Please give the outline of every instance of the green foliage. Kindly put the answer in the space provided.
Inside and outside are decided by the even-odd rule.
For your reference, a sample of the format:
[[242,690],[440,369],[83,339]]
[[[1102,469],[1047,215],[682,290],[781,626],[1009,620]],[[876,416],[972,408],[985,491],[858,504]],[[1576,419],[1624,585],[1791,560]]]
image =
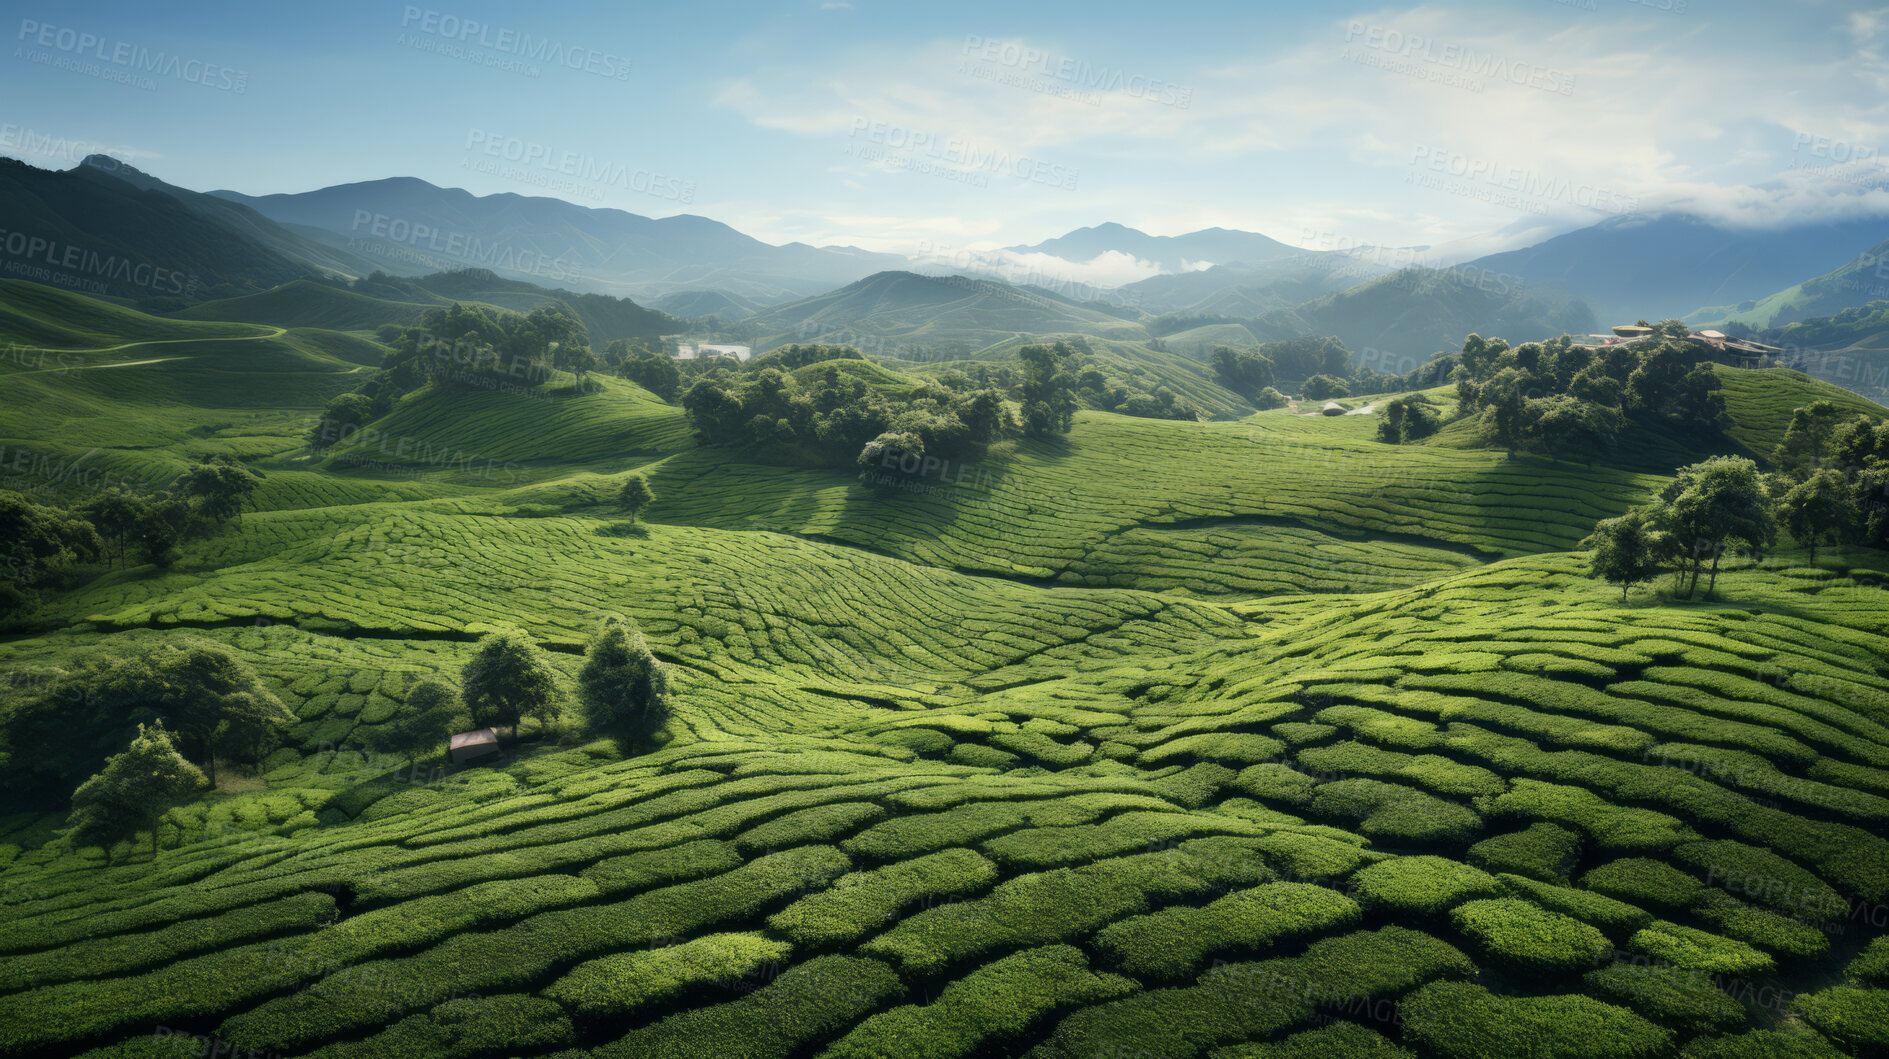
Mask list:
[[623,737],[632,749],[639,744],[649,745],[664,730],[671,715],[670,680],[667,667],[654,656],[640,630],[625,618],[614,615],[605,618],[593,633],[585,651],[585,660],[578,677],[579,695],[589,727],[597,733]]
[[1276,1042],[1238,1044],[1215,1049],[1209,1053],[1209,1059],[1325,1059],[1332,1056],[1343,1056],[1349,1059],[1411,1059],[1412,1053],[1392,1043],[1382,1035],[1357,1023],[1340,1021],[1326,1027],[1294,1034]]
[[0,491],[0,565],[5,566],[0,578],[0,624],[24,615],[36,601],[31,588],[49,583],[63,569],[75,563],[98,557],[104,546],[93,524],[59,509],[36,504],[16,492]]
[[1319,940],[1298,957],[1215,966],[1189,987],[1150,990],[1113,1003],[1088,1008],[1067,1017],[1041,1045],[1042,1055],[1067,1059],[1104,1055],[1117,1048],[1130,1054],[1191,1055],[1213,1045],[1268,1036],[1307,1019],[1321,1008],[1335,1014],[1388,1019],[1395,1007],[1385,998],[1439,977],[1463,977],[1473,973],[1474,966],[1460,951],[1426,934],[1395,926]]
[[1798,1005],[1808,1023],[1840,1046],[1855,1050],[1889,1048],[1889,990],[1860,988],[1852,986],[1835,986],[1799,999]]
[[1306,379],[1302,387],[1302,392],[1305,399],[1313,401],[1321,401],[1350,396],[1352,392],[1350,386],[1344,379],[1321,373],[1313,375]]
[[636,521],[642,511],[646,509],[657,497],[646,476],[639,472],[626,477],[618,493],[617,502],[619,507],[629,514],[632,524]]
[[1666,1054],[1672,1047],[1672,1033],[1624,1009],[1582,996],[1505,997],[1469,983],[1443,982],[1423,986],[1401,1004],[1406,1038],[1442,1056],[1484,1059],[1605,1059]]
[[1273,387],[1275,380],[1274,365],[1272,361],[1259,353],[1232,349],[1225,346],[1215,348],[1209,359],[1216,379],[1221,385],[1257,405],[1262,394]]
[[969,849],[951,849],[903,860],[874,871],[852,873],[838,879],[831,889],[804,897],[769,919],[770,925],[799,944],[821,947],[855,940],[895,921],[912,907],[932,907],[958,901],[990,886],[997,878],[996,866]]
[[1361,916],[1355,902],[1331,889],[1308,884],[1281,882],[1236,891],[1201,908],[1175,907],[1121,920],[1103,929],[1095,938],[1095,947],[1124,972],[1142,978],[1177,978],[1197,968],[1209,954],[1229,949],[1263,949],[1292,936],[1330,932],[1356,923]]
[[403,756],[411,763],[417,758],[437,753],[447,742],[464,710],[457,691],[442,681],[426,680],[413,687],[402,706],[391,719],[375,727],[369,735],[369,745],[377,752]]
[[1068,342],[1058,341],[1053,343],[1024,345],[1018,352],[1023,377],[1019,391],[1024,432],[1033,437],[1046,437],[1070,432],[1078,405],[1074,394],[1077,372],[1082,362],[1082,354]]
[[1581,879],[1582,887],[1637,905],[1650,905],[1669,908],[1685,908],[1704,890],[1698,880],[1664,862],[1643,858],[1628,858],[1611,861],[1587,872]]
[[1494,877],[1472,866],[1435,856],[1394,857],[1363,868],[1352,876],[1351,883],[1360,900],[1366,907],[1381,906],[1391,911],[1424,915],[1438,915],[1469,898],[1499,895],[1501,887]]
[[1583,978],[1590,989],[1604,998],[1624,1005],[1657,1024],[1687,1034],[1721,1031],[1744,1022],[1745,1012],[1742,1005],[1716,987],[1710,977],[1704,973],[1668,967],[1613,963],[1590,972]]
[[866,1019],[822,1054],[833,1059],[878,1059],[894,1055],[914,1059],[948,1059],[975,1054],[986,1040],[1022,1034],[1040,1017],[1060,1009],[1109,1001],[1135,991],[1135,983],[1116,976],[1091,972],[1080,950],[1064,944],[1023,951],[985,965],[946,985],[932,1004],[900,1006]]
[[629,1034],[592,1052],[600,1059],[635,1059],[688,1055],[784,1055],[845,1028],[885,1002],[903,997],[906,991],[892,970],[879,961],[829,954],[787,969],[771,982],[743,998],[678,1014]]
[[1701,1037],[1688,1043],[1680,1053],[1685,1059],[1842,1059],[1844,1054],[1815,1032],[1806,1028],[1794,1033],[1766,1030],[1755,1030],[1734,1036]]
[[1629,947],[1677,967],[1720,974],[1749,975],[1772,971],[1776,965],[1770,956],[1744,943],[1694,928],[1657,919],[1649,926],[1635,933],[1628,942]]
[[109,863],[111,845],[142,830],[151,832],[153,857],[157,851],[157,822],[162,815],[206,783],[203,773],[178,753],[161,721],[148,728],[142,725],[126,750],[108,759],[103,770],[80,785],[72,796],[73,808],[68,821],[73,844],[103,845]]
[[1778,516],[1783,527],[1801,545],[1808,549],[1810,562],[1815,563],[1819,545],[1826,543],[1841,543],[1850,533],[1859,513],[1843,474],[1826,468],[1791,487],[1779,501]]
[[522,718],[530,717],[549,722],[557,716],[562,705],[556,677],[537,646],[522,630],[505,629],[482,636],[462,673],[463,696],[475,724],[482,726],[516,726]]
[[1529,901],[1507,898],[1471,900],[1454,908],[1450,914],[1455,926],[1479,945],[1483,952],[1496,961],[1532,973],[1566,972],[1592,966],[1613,950],[1604,934],[1579,920],[1544,909]]
[[1633,585],[1653,580],[1660,573],[1664,542],[1659,540],[1648,516],[1637,508],[1622,516],[1602,520],[1596,525],[1594,533],[1582,544],[1594,548],[1589,575],[1621,586],[1623,603]]
[[1548,909],[1566,914],[1601,928],[1613,936],[1624,937],[1650,924],[1653,920],[1652,914],[1630,904],[1590,891],[1547,883],[1513,874],[1503,874],[1498,877],[1504,887]]
[[607,956],[580,964],[544,990],[544,995],[587,1017],[624,1015],[674,999],[690,991],[714,987],[730,988],[786,961],[793,948],[788,944],[751,933],[711,934],[682,943]]
[[1736,542],[1754,551],[1763,551],[1774,542],[1777,527],[1771,504],[1755,464],[1746,458],[1716,457],[1702,463],[1680,468],[1674,481],[1664,489],[1656,518],[1675,545],[1679,558],[1691,575],[1683,590],[1688,599],[1695,590],[1709,558],[1711,576],[1706,589],[1708,597],[1715,588],[1718,567],[1729,542]]
[[1522,831],[1498,835],[1482,841],[1471,847],[1467,856],[1469,863],[1493,874],[1513,873],[1552,883],[1565,883],[1579,856],[1581,843],[1578,835],[1552,823],[1539,822]]

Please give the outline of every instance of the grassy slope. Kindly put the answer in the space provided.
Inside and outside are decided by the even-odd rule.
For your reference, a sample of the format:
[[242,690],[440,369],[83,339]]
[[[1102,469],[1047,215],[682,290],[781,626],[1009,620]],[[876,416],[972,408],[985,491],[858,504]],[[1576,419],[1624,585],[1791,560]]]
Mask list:
[[[1439,905],[1507,893],[1588,918],[1625,955],[1748,968],[1726,976],[1799,991],[1823,988],[1880,928],[1865,918],[1829,935],[1772,916],[1780,897],[1889,900],[1889,609],[1876,552],[1727,572],[1720,603],[1662,604],[1585,580],[1571,541],[1659,484],[1655,477],[1430,446],[1378,446],[1371,417],[1303,418],[1281,411],[1205,426],[1084,413],[1066,444],[1022,444],[934,491],[874,499],[846,475],[767,468],[691,447],[677,413],[627,385],[580,398],[558,391],[429,395],[396,412],[379,438],[311,464],[296,429],[350,368],[315,331],[274,339],[196,344],[180,362],[26,377],[32,400],[5,407],[0,434],[158,465],[221,448],[257,458],[269,475],[260,508],[172,569],[111,572],[51,606],[38,633],[0,643],[0,667],[16,672],[88,649],[198,635],[234,646],[301,719],[260,777],[171,813],[157,860],[125,850],[117,867],[46,841],[49,820],[13,816],[0,823],[0,1047],[17,1054],[158,1054],[157,1025],[285,1054],[795,1054],[1137,1053],[1182,1055],[1291,1032],[1315,1012],[1397,1035],[1375,1005],[1479,965],[1496,992],[1584,993],[1578,969],[1507,975],[1520,951],[1458,931]],[[610,610],[633,615],[677,675],[680,709],[668,747],[627,761],[606,744],[545,744],[506,763],[409,783],[359,753],[364,735],[393,716],[411,677],[457,674],[480,630],[519,622],[570,680],[588,627]],[[1781,373],[1727,373],[1737,439],[1756,448],[1775,435]],[[605,499],[632,466],[650,467],[660,499],[644,532],[620,535]],[[1574,836],[1572,863],[1471,844],[1546,822]],[[1683,953],[1645,926],[1656,918],[1701,932]],[[1624,884],[1648,857],[1674,871],[1643,892]],[[1286,992],[1224,988],[1242,973],[1294,984]],[[1792,1027],[1759,1005],[1726,1026]],[[1311,916],[1306,893],[1274,880],[1316,882],[1330,911]]]

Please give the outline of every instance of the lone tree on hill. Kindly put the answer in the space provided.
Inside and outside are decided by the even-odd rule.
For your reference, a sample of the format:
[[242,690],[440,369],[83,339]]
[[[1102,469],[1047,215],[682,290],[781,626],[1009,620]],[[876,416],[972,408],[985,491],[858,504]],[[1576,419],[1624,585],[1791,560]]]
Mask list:
[[161,816],[206,782],[202,772],[183,758],[160,721],[148,727],[143,725],[126,750],[109,758],[102,771],[84,782],[74,791],[70,838],[76,843],[103,845],[109,865],[112,844],[146,829],[151,833],[153,857],[157,851],[157,826]]
[[1797,484],[1784,495],[1779,506],[1781,521],[1793,538],[1808,549],[1810,563],[1815,563],[1819,545],[1824,542],[1839,543],[1857,519],[1857,509],[1842,475],[1834,470],[1826,469]]
[[1051,344],[1029,344],[1020,348],[1017,355],[1023,366],[1023,379],[1020,390],[1024,431],[1035,438],[1070,432],[1078,405],[1075,393],[1078,374],[1083,358],[1080,350],[1061,340]]
[[458,694],[450,685],[438,680],[426,680],[413,687],[408,694],[401,710],[391,719],[373,729],[369,737],[369,745],[376,752],[403,756],[410,767],[418,757],[437,751],[448,738],[463,707]]
[[205,761],[210,787],[217,786],[216,757],[254,765],[279,744],[282,731],[295,722],[294,715],[236,656],[221,646],[199,642],[155,657],[146,676],[145,698],[155,697],[155,711],[173,720],[179,737]]
[[555,675],[538,647],[521,630],[507,629],[488,634],[479,641],[472,658],[465,665],[462,676],[465,703],[476,725],[515,727],[523,717],[533,717],[548,723],[559,714],[559,695]]
[[1594,533],[1582,543],[1595,549],[1589,575],[1621,586],[1623,603],[1632,585],[1652,581],[1660,571],[1658,534],[1651,527],[1645,513],[1633,508],[1620,517],[1603,520],[1597,524]]
[[587,646],[585,662],[579,676],[580,693],[591,729],[626,739],[633,753],[638,744],[650,741],[665,727],[669,714],[667,668],[653,655],[638,628],[619,616],[609,616],[601,622]]
[[1302,391],[1305,399],[1316,401],[1351,396],[1350,386],[1343,379],[1322,373],[1313,375],[1304,381]]
[[179,494],[189,499],[200,513],[215,522],[223,522],[238,516],[261,480],[258,474],[225,457],[218,456],[207,462],[193,464],[175,480],[174,486]]
[[1680,469],[1677,477],[1661,494],[1660,520],[1680,550],[1683,597],[1691,598],[1709,557],[1710,567],[1707,596],[1714,591],[1719,565],[1728,542],[1740,542],[1756,552],[1772,545],[1778,530],[1771,503],[1755,464],[1747,458],[1721,456]]
[[645,475],[639,472],[631,475],[625,480],[618,494],[618,503],[629,515],[632,523],[637,521],[639,514],[657,498]]

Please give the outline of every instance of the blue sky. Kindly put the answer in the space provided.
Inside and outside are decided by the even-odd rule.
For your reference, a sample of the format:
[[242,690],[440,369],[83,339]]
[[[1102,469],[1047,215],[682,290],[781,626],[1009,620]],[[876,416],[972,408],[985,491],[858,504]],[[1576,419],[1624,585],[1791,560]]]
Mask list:
[[[184,187],[267,193],[406,174],[477,193],[539,193],[655,216],[697,212],[762,238],[942,255],[1036,241],[1109,220],[1168,235],[1215,225],[1261,231],[1298,246],[1427,245],[1457,257],[1627,212],[1674,205],[1747,224],[1889,212],[1889,27],[1889,10],[1856,3],[1586,0],[1396,6],[1247,3],[953,3],[793,0],[776,3],[482,3],[148,4],[27,1],[6,28],[15,38],[0,75],[0,152],[59,169],[98,147]],[[1134,261],[1095,262],[1099,281],[1137,279]]]

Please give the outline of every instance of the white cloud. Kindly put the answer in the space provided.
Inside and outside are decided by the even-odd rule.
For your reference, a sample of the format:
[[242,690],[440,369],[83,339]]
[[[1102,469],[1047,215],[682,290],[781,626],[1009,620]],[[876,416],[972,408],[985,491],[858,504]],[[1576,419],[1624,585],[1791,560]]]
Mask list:
[[[1002,40],[974,49],[954,39],[911,50],[866,50],[755,71],[726,83],[717,100],[762,128],[880,149],[880,160],[840,166],[848,175],[901,169],[885,152],[949,157],[959,148],[1026,155],[1081,171],[1086,223],[1115,219],[1152,231],[1192,222],[1260,230],[1289,241],[1294,229],[1344,232],[1356,242],[1499,249],[1635,209],[1684,208],[1737,224],[1779,224],[1889,213],[1884,194],[1856,171],[1809,163],[1799,134],[1889,146],[1889,63],[1883,56],[1889,9],[1851,14],[1827,27],[1827,42],[1853,59],[1839,62],[1815,47],[1776,48],[1761,36],[1724,34],[1722,24],[1643,12],[1569,19],[1565,10],[1500,21],[1480,12],[1426,6],[1355,14],[1251,61],[1188,67],[1163,54],[1136,68],[1101,72],[1187,87],[1187,106],[1167,106],[1121,87],[1093,92],[1005,56],[1072,54],[1053,40]],[[1016,230],[1020,221],[1054,212],[1003,187],[987,196],[1015,241],[1041,239],[1046,230]],[[1077,267],[1097,275],[1133,275],[1132,264],[1084,262]],[[915,179],[901,190],[917,199],[946,192]]]

